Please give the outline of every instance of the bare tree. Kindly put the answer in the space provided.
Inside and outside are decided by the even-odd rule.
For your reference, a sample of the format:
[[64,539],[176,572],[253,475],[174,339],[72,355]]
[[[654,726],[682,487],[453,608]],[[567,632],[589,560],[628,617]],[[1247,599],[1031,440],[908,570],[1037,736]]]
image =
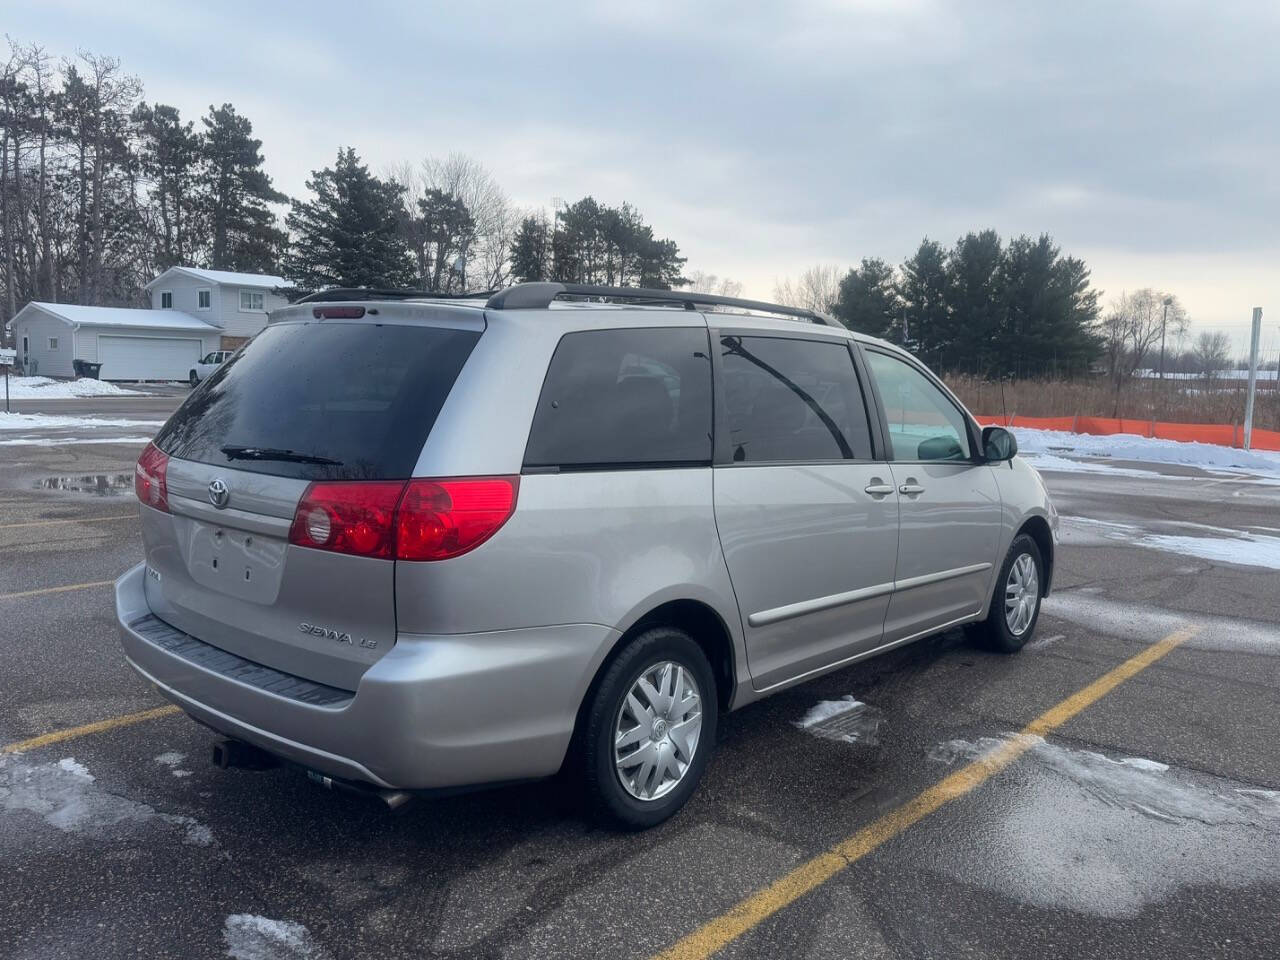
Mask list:
[[1108,312],[1103,318],[1101,331],[1115,391],[1115,415],[1118,415],[1120,397],[1124,384],[1151,359],[1151,355],[1163,338],[1178,342],[1185,334],[1190,321],[1186,311],[1174,296],[1147,287],[1131,293],[1123,293],[1113,301]]
[[484,289],[501,287],[510,276],[510,246],[520,222],[519,214],[495,179],[480,162],[464,154],[453,153],[443,158],[428,157],[418,164],[402,163],[388,169],[387,175],[405,188],[405,205],[410,219],[422,217],[422,205],[442,196],[460,204],[472,221],[468,235],[453,238],[453,247],[443,252],[451,259],[449,264],[438,264],[439,254],[435,244],[424,236],[415,237],[411,228],[407,238],[414,249],[420,272],[425,276],[428,270],[445,278],[444,288],[462,290],[477,286]]
[[840,268],[833,265],[819,264],[806,270],[796,279],[786,278],[775,283],[774,299],[781,303],[822,313],[831,313],[839,297],[840,282],[843,274]]
[[1203,331],[1198,334],[1192,349],[1197,371],[1208,380],[1214,379],[1217,373],[1230,365],[1230,339],[1226,333],[1220,332]]
[[682,288],[695,292],[728,297],[740,297],[743,290],[743,284],[735,280],[698,270],[690,273],[688,281]]

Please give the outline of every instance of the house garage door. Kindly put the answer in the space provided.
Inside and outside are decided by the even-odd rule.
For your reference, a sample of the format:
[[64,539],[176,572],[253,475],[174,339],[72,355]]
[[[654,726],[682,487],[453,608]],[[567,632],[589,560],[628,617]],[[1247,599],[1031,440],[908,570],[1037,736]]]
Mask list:
[[196,339],[100,336],[98,356],[101,365],[100,378],[116,380],[167,379],[186,380],[191,368],[200,357],[201,341]]

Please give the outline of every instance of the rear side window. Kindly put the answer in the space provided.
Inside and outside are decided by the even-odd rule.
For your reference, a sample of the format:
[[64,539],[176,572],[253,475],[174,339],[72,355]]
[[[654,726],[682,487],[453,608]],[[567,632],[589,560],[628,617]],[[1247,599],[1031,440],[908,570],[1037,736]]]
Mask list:
[[288,323],[269,327],[214,371],[173,415],[156,438],[157,445],[171,456],[261,473],[307,479],[398,479],[410,477],[430,430],[457,377],[479,337],[479,332],[419,326],[364,323]]
[[724,336],[720,343],[729,449],[732,462],[784,462],[871,459],[872,453],[866,408],[848,347],[844,343],[785,338]]
[[525,456],[526,467],[592,468],[703,465],[711,462],[712,405],[709,342],[705,328],[599,330],[567,334],[562,338],[551,361],[535,413]]

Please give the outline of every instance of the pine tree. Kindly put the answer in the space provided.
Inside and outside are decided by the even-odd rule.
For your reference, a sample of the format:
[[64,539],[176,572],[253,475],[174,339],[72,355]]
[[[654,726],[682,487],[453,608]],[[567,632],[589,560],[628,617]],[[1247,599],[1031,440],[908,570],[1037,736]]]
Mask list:
[[951,368],[984,375],[998,369],[997,352],[1005,321],[1004,255],[1002,242],[994,230],[985,230],[979,233],[970,233],[959,240],[947,257],[947,298],[953,317],[955,350],[951,353]]
[[162,270],[175,265],[196,263],[201,231],[198,225],[197,180],[200,170],[201,142],[192,122],[182,123],[177,108],[158,103],[153,107],[143,102],[134,110],[133,118],[138,127],[141,171],[150,183],[150,193],[158,220],[154,257],[157,269]]
[[850,269],[840,283],[839,296],[833,310],[834,315],[848,328],[860,332],[901,341],[901,303],[897,293],[893,267],[880,258],[864,258],[859,267]]
[[334,167],[314,172],[307,185],[315,199],[294,202],[286,221],[293,241],[284,263],[285,272],[301,291],[310,292],[332,286],[367,287],[408,287],[414,283],[413,261],[398,225],[402,214],[401,185],[372,176],[351,147],[340,150]]
[[943,367],[954,336],[951,327],[951,313],[947,299],[946,253],[943,247],[935,241],[924,238],[914,255],[903,263],[900,270],[901,277],[898,290],[906,320],[906,341],[925,362],[936,367]]
[[261,140],[252,137],[252,125],[248,119],[239,115],[230,103],[219,108],[212,108],[203,121],[206,129],[202,135],[203,173],[201,185],[202,204],[212,235],[208,261],[212,268],[275,274],[280,251],[288,240],[279,228],[269,204],[285,202],[288,198],[273,187],[270,178],[262,168]]
[[511,257],[511,270],[513,278],[520,282],[544,281],[548,279],[550,274],[550,233],[546,219],[534,216],[530,216],[523,219],[512,242]]

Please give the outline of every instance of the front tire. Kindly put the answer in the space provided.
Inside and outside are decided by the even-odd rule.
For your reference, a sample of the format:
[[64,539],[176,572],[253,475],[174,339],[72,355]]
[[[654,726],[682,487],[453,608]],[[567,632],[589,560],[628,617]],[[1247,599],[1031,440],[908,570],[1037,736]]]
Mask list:
[[986,620],[973,626],[969,632],[981,645],[998,652],[1013,653],[1022,649],[1034,633],[1040,611],[1043,585],[1045,581],[1043,559],[1034,538],[1020,533],[1012,542],[1000,569]]
[[196,372],[193,369],[189,374],[189,381],[190,387],[194,388],[198,385],[199,379]]
[[670,627],[654,627],[635,637],[606,669],[587,704],[581,762],[588,802],[594,815],[610,825],[629,830],[646,829],[664,821],[681,808],[696,789],[714,748],[718,715],[715,678],[703,650],[686,632]]

